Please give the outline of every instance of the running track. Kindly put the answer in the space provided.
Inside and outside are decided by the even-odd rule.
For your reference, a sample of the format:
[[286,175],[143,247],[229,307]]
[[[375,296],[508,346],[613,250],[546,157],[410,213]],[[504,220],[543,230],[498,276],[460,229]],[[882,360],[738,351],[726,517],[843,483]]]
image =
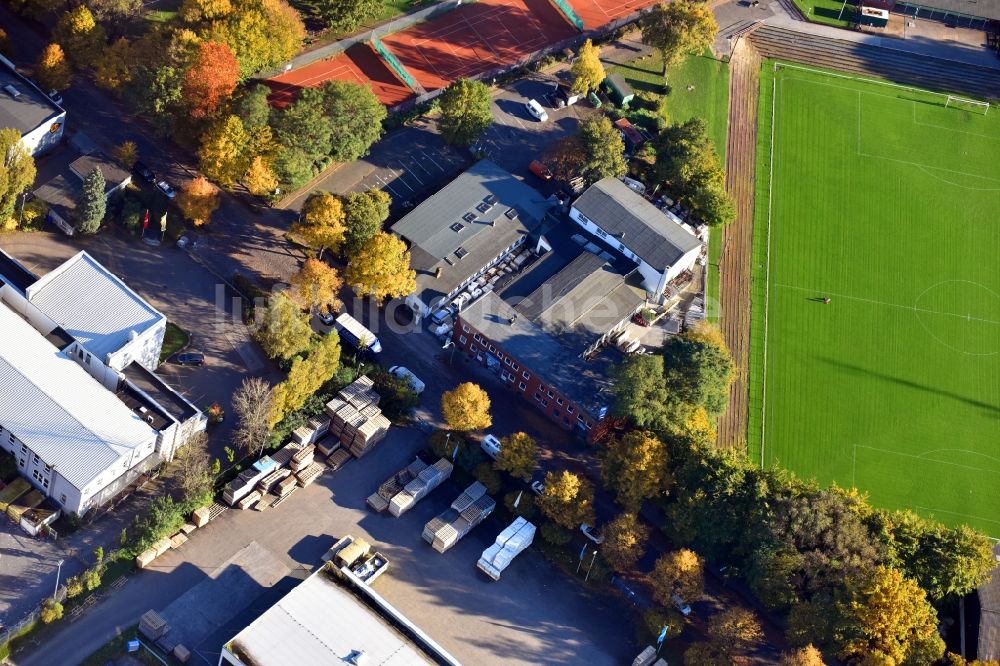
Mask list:
[[368,44],[358,44],[333,57],[316,62],[265,81],[273,90],[270,100],[274,106],[283,107],[293,102],[302,88],[318,86],[329,80],[339,80],[369,85],[380,101],[387,106],[392,106],[406,100],[414,94],[382,61]]

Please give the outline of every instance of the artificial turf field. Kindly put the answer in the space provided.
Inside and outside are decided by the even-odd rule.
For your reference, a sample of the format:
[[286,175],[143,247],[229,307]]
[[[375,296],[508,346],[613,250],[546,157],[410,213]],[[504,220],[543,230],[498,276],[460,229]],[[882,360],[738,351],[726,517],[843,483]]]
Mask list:
[[880,507],[911,509],[949,524],[965,523],[1000,538],[1000,108],[970,111],[945,107],[946,96],[835,74],[766,62],[762,71],[754,243],[752,345],[748,444],[751,456],[765,464],[777,463],[804,478],[860,488]]

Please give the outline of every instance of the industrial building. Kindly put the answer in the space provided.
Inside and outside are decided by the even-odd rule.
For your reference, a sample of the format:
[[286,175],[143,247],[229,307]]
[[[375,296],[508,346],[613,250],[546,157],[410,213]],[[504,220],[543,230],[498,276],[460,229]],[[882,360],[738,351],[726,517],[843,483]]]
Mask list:
[[61,107],[56,104],[30,80],[18,73],[14,64],[0,54],[0,127],[13,128],[21,132],[23,144],[33,156],[37,156],[58,144],[63,137],[66,113]]

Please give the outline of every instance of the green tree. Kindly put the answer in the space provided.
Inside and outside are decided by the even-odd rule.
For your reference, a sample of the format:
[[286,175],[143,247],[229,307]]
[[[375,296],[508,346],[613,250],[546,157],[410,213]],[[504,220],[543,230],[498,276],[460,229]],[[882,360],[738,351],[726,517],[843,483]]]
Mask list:
[[550,143],[543,153],[541,160],[550,171],[555,179],[563,182],[567,182],[582,174],[587,161],[584,145],[579,135],[569,135]]
[[838,631],[839,641],[838,657],[848,662],[878,663],[864,660],[879,659],[882,663],[891,665],[902,664],[917,650],[926,655],[930,643],[930,655],[934,661],[944,654],[944,645],[937,633],[937,614],[916,582],[905,578],[898,570],[880,566],[848,579],[845,601],[838,603],[839,619]]
[[662,2],[643,18],[641,25],[643,42],[659,50],[663,59],[663,73],[665,77],[668,67],[679,63],[689,54],[693,52],[701,53],[713,43],[718,27],[711,10],[706,4],[687,0],[679,0],[668,4]]
[[246,130],[251,133],[255,130],[268,125],[271,117],[272,108],[267,100],[272,90],[267,86],[259,83],[253,86],[249,86],[242,91],[235,100],[232,106],[232,113],[240,118]]
[[322,90],[315,88],[307,88],[302,90],[297,100],[284,110],[275,114],[273,124],[275,138],[284,149],[290,151],[298,151],[309,158],[310,162],[314,162],[331,153],[332,148],[333,122],[327,117],[325,104],[326,96]]
[[650,529],[643,523],[638,520],[635,514],[626,512],[621,514],[603,528],[604,541],[600,546],[601,554],[613,569],[621,574],[631,571],[645,551]]
[[441,407],[443,416],[449,430],[461,432],[480,430],[490,427],[492,420],[490,414],[491,401],[488,395],[479,385],[469,382],[464,382],[453,389],[444,393],[441,399]]
[[229,115],[212,124],[202,137],[200,148],[198,152],[200,169],[207,176],[224,187],[231,187],[242,178],[249,168],[250,158],[247,149],[250,138],[241,121],[237,116]]
[[537,442],[524,432],[518,432],[501,439],[501,447],[495,461],[496,469],[505,471],[515,478],[520,478],[526,481],[530,480],[532,473],[537,466]]
[[627,164],[624,157],[625,148],[622,138],[606,116],[599,115],[590,117],[580,123],[579,132],[585,155],[584,172],[587,181],[592,183],[607,177],[621,178],[627,174]]
[[288,148],[284,146],[279,146],[276,152],[273,164],[275,173],[282,183],[287,184],[292,190],[301,188],[311,177],[313,173],[314,157],[307,152],[296,148]]
[[800,598],[796,585],[796,575],[804,567],[803,557],[796,549],[790,546],[766,545],[754,552],[746,576],[747,582],[756,597],[769,609],[787,609],[799,602]]
[[489,86],[481,82],[468,79],[459,79],[451,84],[443,94],[440,101],[441,115],[439,125],[443,137],[450,143],[462,146],[470,146],[485,132],[493,121],[492,102]]
[[143,5],[142,0],[88,0],[88,6],[92,11],[97,21],[113,24],[124,24],[137,19],[141,16]]
[[353,257],[365,247],[378,232],[382,230],[383,223],[388,219],[391,200],[390,196],[379,188],[365,191],[346,194],[343,198],[344,202],[346,233],[343,251],[347,257]]
[[99,55],[103,50],[106,40],[104,29],[98,24],[90,10],[84,5],[79,5],[62,14],[53,32],[54,41],[61,45],[67,56],[74,64],[80,67],[89,66]]
[[85,234],[92,234],[97,232],[106,214],[107,199],[105,195],[106,181],[100,169],[96,167],[84,177],[82,189],[77,205],[76,216],[77,220],[76,231]]
[[371,146],[382,136],[383,128],[382,124],[387,115],[386,107],[380,102],[369,86],[336,80],[332,80],[324,83],[321,90],[324,101],[324,111],[331,129],[329,155],[338,162],[350,162],[366,154]]
[[64,610],[62,604],[57,601],[53,598],[46,598],[42,604],[40,618],[43,624],[49,624],[62,618]]
[[724,411],[728,398],[729,388],[735,374],[733,362],[718,329],[706,325],[670,338],[662,349],[665,385],[666,390],[673,398],[689,404],[702,406],[712,417],[717,416]]
[[346,233],[344,208],[340,198],[325,192],[315,192],[308,197],[302,209],[300,220],[292,225],[291,233],[297,237],[307,246],[316,251],[318,259],[328,249],[336,253],[342,245]]
[[594,525],[595,517],[593,501],[593,488],[589,481],[565,470],[560,472],[547,472],[544,481],[544,490],[537,503],[543,514],[556,524],[568,530],[576,530],[583,523]]
[[64,90],[70,86],[71,72],[60,44],[52,43],[47,46],[40,56],[35,68],[34,74],[36,79],[45,90]]
[[176,452],[174,461],[176,469],[177,479],[185,501],[199,505],[204,505],[209,503],[213,493],[214,479],[211,470],[211,464],[207,448],[207,437],[203,431],[190,437],[184,445]]
[[33,184],[36,173],[35,164],[31,155],[21,140],[21,134],[19,130],[11,128],[2,128],[0,132],[0,153],[3,157],[0,167],[0,224],[13,217],[18,197]]
[[650,575],[650,580],[653,588],[654,598],[657,602],[668,606],[673,605],[673,596],[677,595],[684,601],[689,603],[700,599],[704,592],[704,571],[702,558],[689,549],[682,549],[662,555],[658,558]]
[[500,491],[502,487],[502,480],[498,472],[494,470],[492,465],[487,462],[482,462],[474,469],[473,476],[485,486],[487,494],[493,495]]
[[669,191],[695,215],[711,226],[728,224],[735,216],[735,206],[725,190],[725,174],[713,142],[708,133],[705,121],[700,118],[693,118],[683,123],[672,125],[664,130],[655,141],[656,157],[654,168],[657,177],[667,185]]
[[636,427],[662,433],[668,430],[676,412],[670,406],[672,399],[668,393],[664,376],[664,361],[662,355],[635,355],[627,358],[613,370],[613,414],[624,417]]
[[271,295],[266,308],[260,308],[255,323],[255,335],[269,357],[288,361],[308,349],[314,337],[308,318],[297,304],[286,293],[281,292]]
[[601,465],[602,479],[605,487],[615,492],[618,502],[629,511],[636,512],[641,508],[643,501],[664,493],[668,486],[667,453],[665,445],[651,432],[633,430],[611,444],[608,448]]
[[313,6],[316,14],[333,30],[340,33],[349,33],[380,16],[383,10],[383,0],[318,0]]
[[584,95],[597,89],[607,76],[600,58],[600,47],[594,45],[588,38],[581,47],[577,56],[571,67],[570,73],[573,81],[572,88],[573,93]]
[[301,408],[307,399],[335,375],[340,365],[341,348],[338,335],[328,335],[323,337],[312,349],[307,357],[295,357],[286,380],[274,388],[272,394],[272,408],[269,423],[272,427],[288,414]]
[[394,235],[380,231],[350,260],[345,275],[346,281],[357,295],[371,297],[380,302],[386,298],[401,297],[411,294],[415,289],[415,271],[410,268],[411,258],[410,252],[403,241]]

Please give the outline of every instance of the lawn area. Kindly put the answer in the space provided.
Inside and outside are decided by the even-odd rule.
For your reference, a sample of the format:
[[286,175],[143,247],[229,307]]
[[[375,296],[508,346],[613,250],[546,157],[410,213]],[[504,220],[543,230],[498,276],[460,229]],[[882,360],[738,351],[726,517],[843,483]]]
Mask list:
[[175,324],[171,322],[167,322],[165,335],[160,357],[161,363],[187,345],[189,340],[189,336],[185,331]]
[[81,666],[105,666],[110,663],[116,663],[118,659],[128,656],[137,663],[152,666],[162,666],[164,657],[156,656],[152,653],[147,640],[139,637],[142,642],[137,652],[129,653],[127,649],[127,642],[138,636],[138,625],[133,625],[90,655],[81,662]]
[[945,107],[945,96],[875,82],[783,66],[776,74],[770,61],[763,66],[754,240],[749,450],[763,464],[781,464],[805,478],[862,489],[878,507],[908,508],[951,525],[965,523],[1000,538],[1000,456],[996,449],[1000,411],[1000,271],[996,270],[1000,233],[995,214],[1000,205],[1000,116]]
[[805,15],[810,21],[838,27],[849,27],[854,18],[856,6],[850,2],[845,5],[844,0],[793,0],[795,4]]

